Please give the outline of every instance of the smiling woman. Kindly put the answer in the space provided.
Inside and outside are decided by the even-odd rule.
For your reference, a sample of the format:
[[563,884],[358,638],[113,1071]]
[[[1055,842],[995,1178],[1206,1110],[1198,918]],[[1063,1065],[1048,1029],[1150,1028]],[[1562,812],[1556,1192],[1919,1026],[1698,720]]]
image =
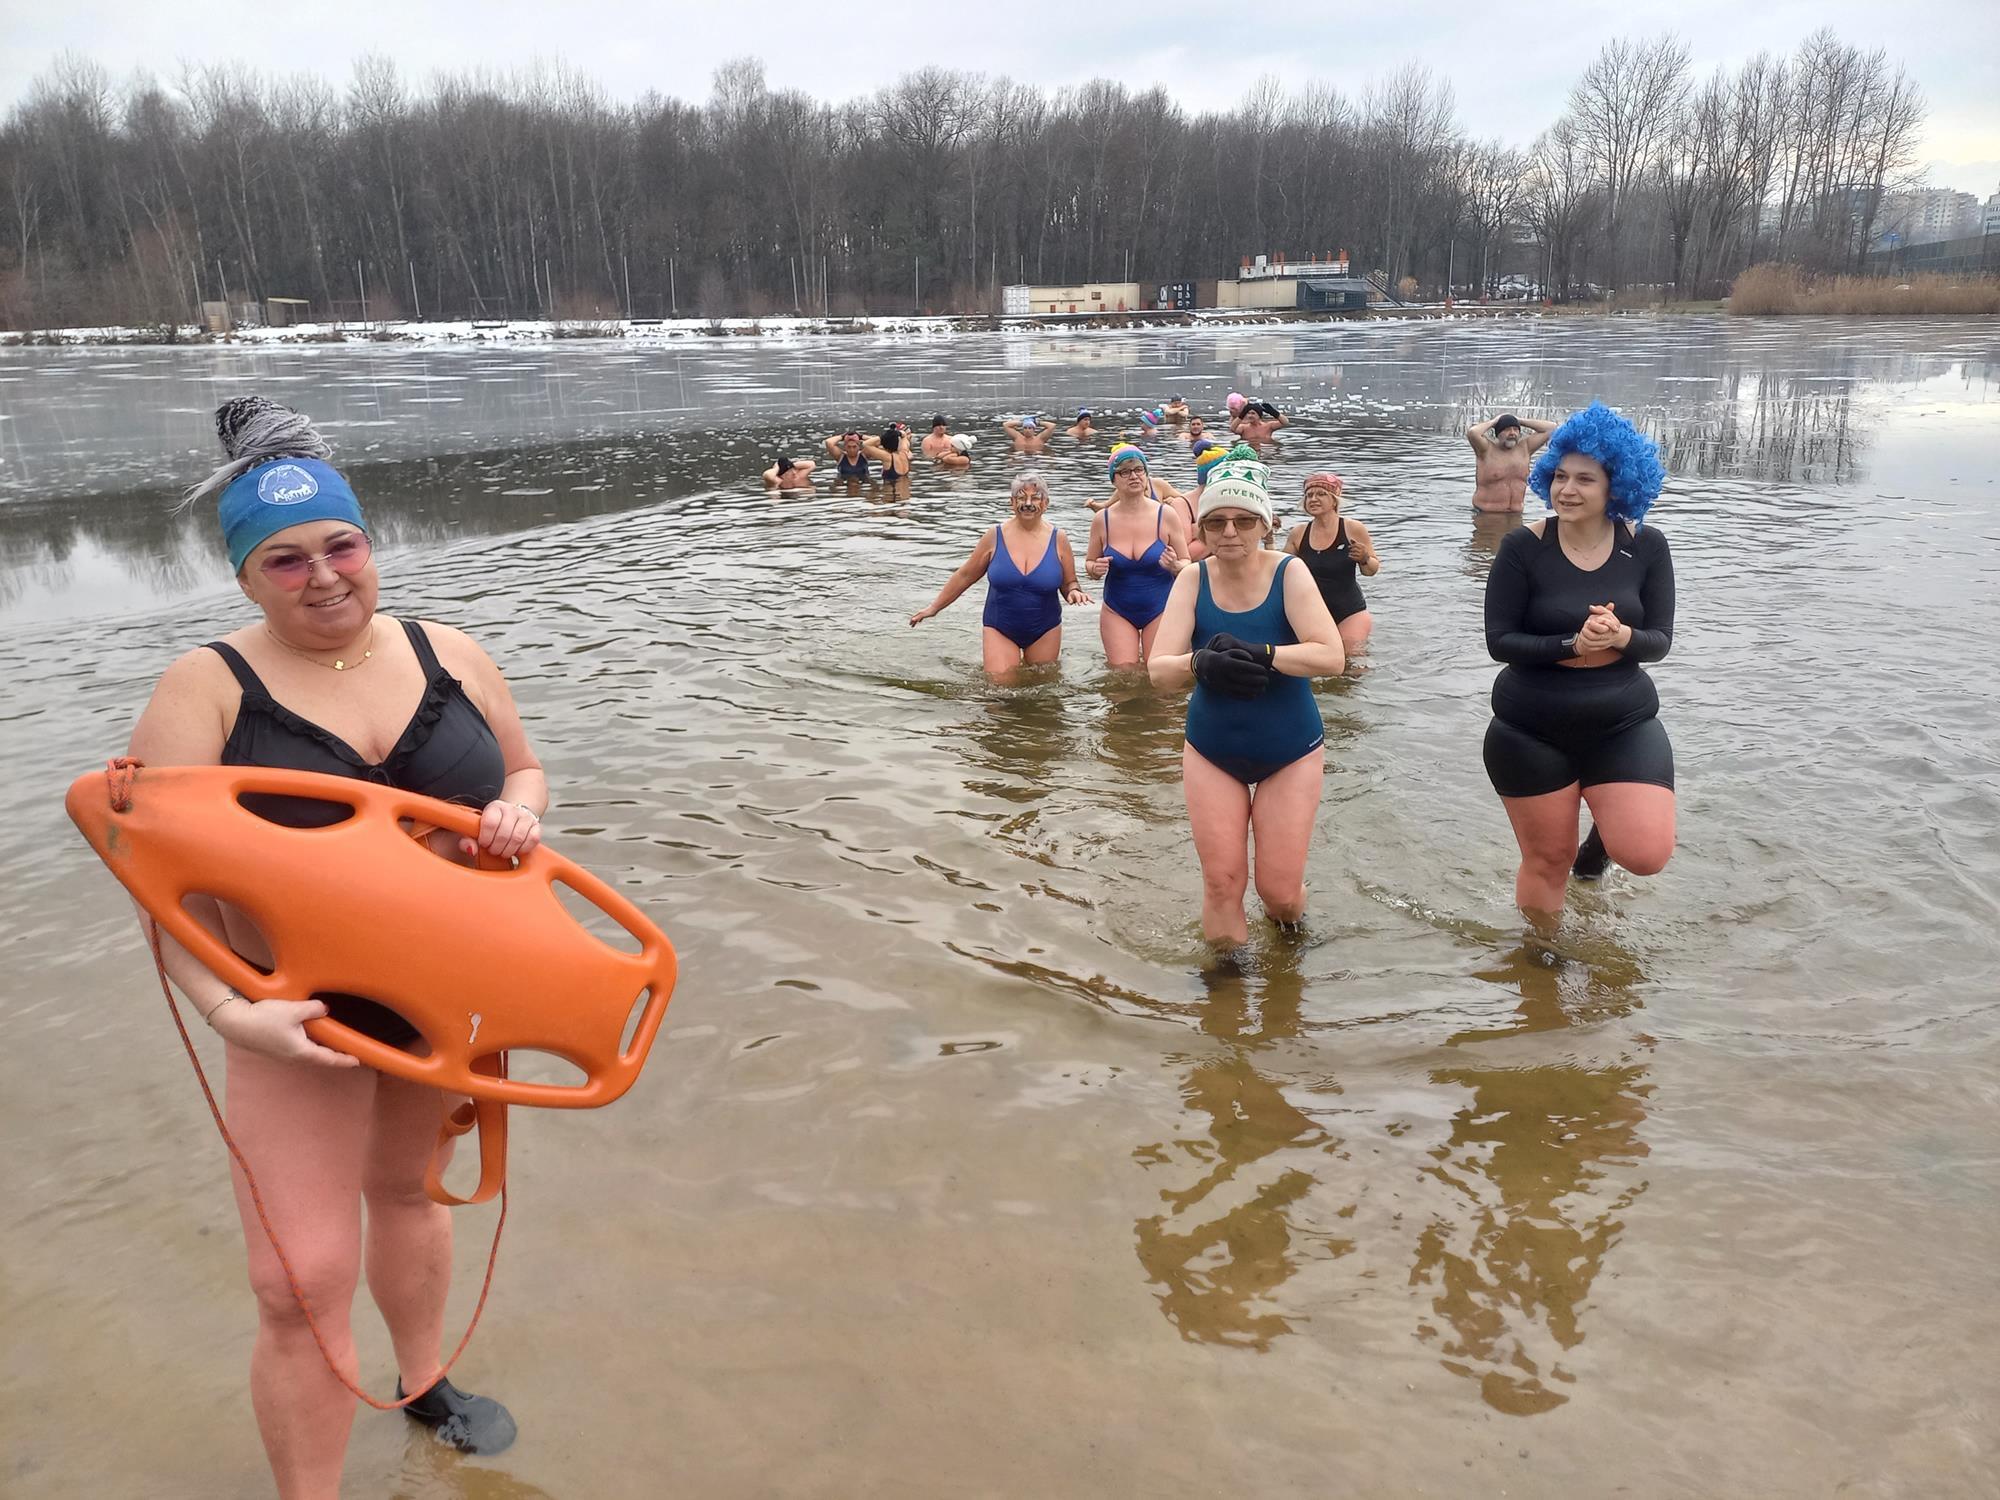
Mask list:
[[[261,618],[180,658],[165,671],[133,734],[129,753],[154,766],[257,765],[360,778],[481,808],[478,834],[439,851],[449,857],[516,856],[537,845],[547,788],[505,681],[483,650],[455,629],[381,617],[367,518],[308,419],[256,396],[220,408],[216,426],[229,461],[189,494],[190,503],[213,493],[239,588]],[[437,1090],[377,1073],[308,1037],[303,1024],[325,1014],[392,1045],[421,1050],[421,1037],[401,1016],[354,996],[246,1001],[163,933],[165,968],[226,1044],[228,1125],[262,1183],[262,1197],[291,1264],[266,1239],[244,1175],[235,1179],[260,1320],[251,1368],[252,1402],[281,1495],[335,1496],[355,1400],[321,1354],[306,1307],[313,1307],[331,1359],[347,1373],[355,1362],[348,1313],[363,1265],[362,1205],[365,1200],[367,1281],[389,1327],[409,1414],[464,1451],[495,1452],[512,1442],[515,1423],[498,1401],[461,1392],[442,1376],[439,1354],[452,1239],[448,1210],[426,1197],[423,1177],[449,1101]],[[227,904],[197,895],[189,910],[241,956],[269,970],[272,956],[255,927]],[[329,804],[272,796],[251,811],[294,827],[325,823],[343,812]]]

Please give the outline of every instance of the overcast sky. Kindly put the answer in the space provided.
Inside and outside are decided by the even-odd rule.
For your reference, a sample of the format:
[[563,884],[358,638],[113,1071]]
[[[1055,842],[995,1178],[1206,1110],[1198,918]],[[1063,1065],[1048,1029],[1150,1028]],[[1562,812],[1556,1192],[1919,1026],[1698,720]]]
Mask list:
[[1263,6],[1243,25],[1244,10],[1219,5],[1198,14],[1161,5],[1158,23],[1134,25],[1123,11],[1023,0],[996,9],[894,0],[769,0],[743,5],[523,4],[508,0],[307,0],[272,8],[196,0],[108,3],[104,0],[0,0],[0,108],[19,101],[33,77],[66,48],[92,56],[119,77],[144,66],[170,81],[180,63],[235,59],[269,71],[311,71],[344,83],[356,55],[373,50],[392,56],[416,84],[438,69],[516,68],[536,59],[564,59],[597,77],[615,97],[631,99],[650,89],[696,101],[707,98],[712,69],[733,55],[761,56],[770,84],[837,100],[869,93],[914,67],[933,63],[1052,87],[1107,76],[1140,88],[1158,82],[1190,110],[1231,106],[1262,73],[1296,84],[1323,79],[1350,96],[1414,58],[1453,83],[1461,117],[1475,134],[1525,144],[1559,112],[1565,92],[1605,39],[1673,30],[1689,43],[1698,75],[1766,49],[1785,53],[1821,24],[1855,45],[1885,48],[1924,88],[1931,106],[1922,153],[1934,183],[1986,196],[2000,189],[2000,4],[1993,0],[1688,0],[1630,5],[1615,24],[1604,5],[1577,0],[1480,7],[1453,0],[1410,0],[1393,7]]

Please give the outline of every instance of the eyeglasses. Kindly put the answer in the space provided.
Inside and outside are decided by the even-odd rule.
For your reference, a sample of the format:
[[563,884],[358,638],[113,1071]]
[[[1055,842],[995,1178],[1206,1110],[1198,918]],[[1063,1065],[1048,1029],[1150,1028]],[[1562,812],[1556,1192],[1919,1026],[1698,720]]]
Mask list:
[[367,565],[373,553],[366,533],[354,532],[338,537],[323,554],[309,555],[293,550],[282,550],[268,555],[259,562],[259,570],[274,584],[288,590],[302,590],[310,580],[318,564],[324,562],[338,575],[351,576]]
[[1147,472],[1146,466],[1136,463],[1127,463],[1114,470],[1114,477],[1120,478],[1142,476]]
[[1211,515],[1201,519],[1200,526],[1205,532],[1218,533],[1225,531],[1248,531],[1254,526],[1262,524],[1260,518]]

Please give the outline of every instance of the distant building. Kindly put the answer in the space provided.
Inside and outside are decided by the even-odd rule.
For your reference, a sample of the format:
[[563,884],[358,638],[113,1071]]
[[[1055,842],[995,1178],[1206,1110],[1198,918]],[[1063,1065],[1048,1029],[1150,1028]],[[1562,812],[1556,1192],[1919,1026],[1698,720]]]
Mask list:
[[1954,239],[1980,233],[1982,222],[1981,206],[1974,195],[1945,188],[1934,188],[1885,195],[1875,225],[1875,245],[1920,244]]
[[1983,210],[1980,231],[1983,235],[1991,235],[2000,234],[2000,192],[1997,192],[1986,200]]

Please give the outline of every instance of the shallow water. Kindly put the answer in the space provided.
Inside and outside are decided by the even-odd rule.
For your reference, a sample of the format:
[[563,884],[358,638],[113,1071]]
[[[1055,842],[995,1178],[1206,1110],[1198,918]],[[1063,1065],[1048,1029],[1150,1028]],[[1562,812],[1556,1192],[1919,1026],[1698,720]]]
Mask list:
[[[511,1403],[525,1437],[502,1459],[464,1465],[364,1413],[348,1463],[352,1495],[1326,1495],[1988,1496],[1997,1484],[1995,1040],[2000,1040],[2000,717],[1988,664],[2000,646],[2000,331],[1990,323],[1627,319],[661,348],[6,351],[0,360],[0,750],[13,782],[5,934],[0,1493],[257,1495],[268,1485],[243,1389],[252,1318],[222,1151],[160,1007],[128,909],[59,811],[66,781],[116,750],[164,663],[242,620],[218,546],[163,503],[211,461],[205,410],[254,387],[327,417],[381,535],[386,607],[470,629],[507,669],[556,793],[550,836],[652,909],[680,946],[684,975],[645,1080],[607,1112],[515,1115],[512,1217],[494,1299],[462,1374]],[[1210,411],[1235,387],[1293,411],[1274,475],[1282,496],[1311,468],[1335,466],[1385,558],[1365,672],[1322,687],[1330,766],[1311,863],[1311,938],[1291,946],[1264,927],[1236,968],[1206,960],[1178,786],[1180,704],[1101,668],[1094,607],[1071,611],[1061,672],[999,688],[977,672],[977,592],[915,632],[904,623],[1000,512],[1012,470],[989,419],[1030,407],[1127,412],[1177,389]],[[1478,762],[1492,668],[1478,635],[1482,576],[1505,526],[1469,516],[1468,422],[1495,407],[1556,413],[1598,394],[1647,421],[1674,475],[1654,518],[1675,547],[1682,605],[1674,656],[1654,670],[1679,763],[1681,847],[1665,874],[1580,891],[1554,944],[1529,942],[1510,904],[1514,847]],[[984,438],[971,473],[775,502],[741,476],[840,427],[940,410]],[[1107,444],[1041,462],[1079,549]],[[490,1214],[463,1212],[454,1320],[469,1308]],[[364,1370],[389,1385],[388,1343],[363,1303]]]

